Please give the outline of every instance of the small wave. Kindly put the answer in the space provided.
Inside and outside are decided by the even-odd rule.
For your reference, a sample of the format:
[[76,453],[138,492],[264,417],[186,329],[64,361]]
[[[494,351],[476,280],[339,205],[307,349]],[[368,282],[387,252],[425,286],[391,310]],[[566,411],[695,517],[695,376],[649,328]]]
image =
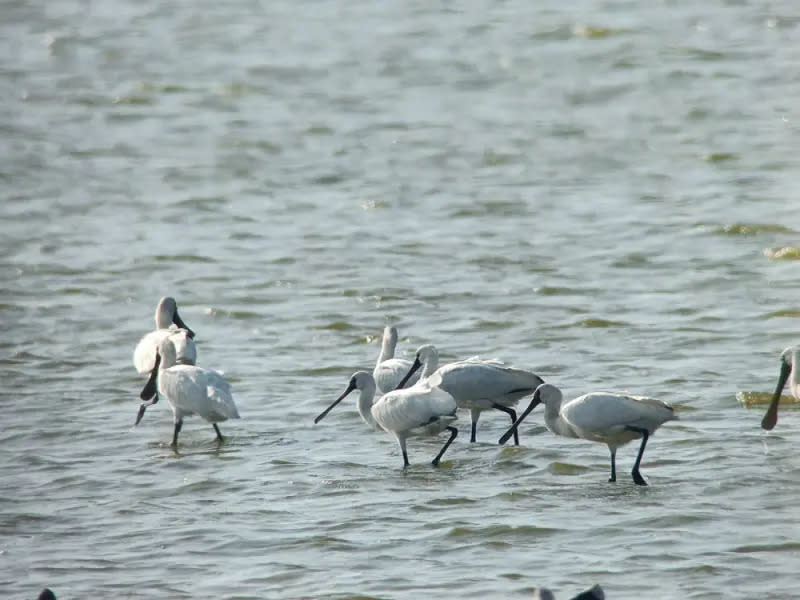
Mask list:
[[777,260],[796,260],[800,259],[800,248],[794,247],[781,247],[777,248],[768,248],[764,250],[764,254],[767,258]]

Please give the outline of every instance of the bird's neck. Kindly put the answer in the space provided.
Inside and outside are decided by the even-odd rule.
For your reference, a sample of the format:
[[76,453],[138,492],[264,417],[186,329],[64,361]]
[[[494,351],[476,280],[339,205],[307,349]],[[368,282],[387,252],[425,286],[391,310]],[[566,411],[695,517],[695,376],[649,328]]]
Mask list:
[[560,413],[561,403],[548,402],[545,406],[545,423],[548,429],[555,434],[566,437],[577,437],[575,433],[561,417]]
[[376,364],[379,365],[386,360],[393,358],[395,350],[396,343],[389,338],[385,338],[382,342],[381,350]]
[[375,394],[375,385],[374,384],[361,389],[358,402],[358,411],[364,421],[369,425],[376,429],[381,429],[379,425],[376,422],[371,411]]
[[422,368],[422,374],[420,375],[420,379],[425,379],[431,376],[438,368],[438,355],[434,354],[429,354],[426,358]]
[[172,323],[172,319],[170,315],[164,310],[157,310],[155,314],[155,319],[156,329],[168,329]]

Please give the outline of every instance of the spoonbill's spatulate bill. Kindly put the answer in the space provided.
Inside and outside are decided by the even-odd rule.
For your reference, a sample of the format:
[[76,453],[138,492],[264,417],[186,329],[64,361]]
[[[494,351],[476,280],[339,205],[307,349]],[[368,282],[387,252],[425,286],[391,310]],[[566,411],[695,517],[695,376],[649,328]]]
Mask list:
[[164,338],[170,338],[175,346],[177,362],[181,364],[196,364],[196,347],[193,339],[195,334],[183,321],[179,315],[176,301],[171,297],[164,297],[158,303],[155,314],[156,329],[143,337],[136,346],[134,353],[134,364],[139,374],[148,374],[152,371],[158,346]]
[[650,398],[610,392],[597,392],[586,394],[563,404],[562,391],[550,384],[543,384],[536,389],[530,404],[511,427],[500,439],[501,444],[505,442],[528,414],[540,403],[545,404],[545,422],[548,429],[557,435],[605,443],[609,448],[611,459],[611,471],[610,482],[616,481],[615,457],[617,448],[635,439],[641,438],[642,442],[632,472],[633,481],[639,485],[648,485],[638,471],[648,438],[666,421],[679,419],[670,404]]
[[[165,396],[174,414],[174,431],[172,446],[177,447],[178,434],[181,430],[184,418],[196,414],[212,424],[220,442],[224,439],[216,423],[240,417],[233,399],[230,386],[218,372],[191,365],[176,364],[176,352],[174,346],[169,339],[163,339],[156,350],[155,363],[150,376],[141,394],[141,399],[145,401],[154,398],[157,392]],[[144,410],[140,408],[138,422]]]
[[[384,328],[381,350],[373,373],[378,393],[383,394],[398,388],[400,382],[411,367],[412,363],[408,360],[394,357],[395,350],[398,338],[398,333],[396,327],[388,326]],[[406,381],[407,387],[415,384],[419,378],[419,373]]]
[[321,420],[352,391],[359,390],[358,410],[363,420],[377,429],[382,429],[395,436],[403,454],[404,468],[410,465],[407,454],[406,441],[409,437],[430,436],[438,435],[446,429],[451,435],[431,463],[437,467],[443,455],[458,433],[457,428],[451,425],[456,419],[457,405],[450,395],[437,388],[431,388],[422,382],[410,388],[396,390],[383,395],[373,404],[376,388],[374,377],[369,373],[360,371],[353,374],[345,391],[328,408],[315,418],[315,424]]
[[[438,387],[452,396],[460,408],[470,409],[471,415],[471,442],[476,442],[477,423],[482,411],[492,409],[502,411],[509,415],[512,423],[517,419],[516,411],[512,407],[516,405],[520,399],[533,393],[538,386],[544,383],[543,379],[531,372],[513,367],[497,360],[489,360],[475,357],[438,367],[439,358],[436,348],[430,344],[419,348],[413,364],[408,372],[407,378],[423,366],[422,380],[427,380],[430,387]],[[514,431],[514,443],[519,446],[518,434]],[[400,386],[404,385],[406,380],[402,380]]]
[[761,425],[763,429],[770,430],[774,428],[777,422],[778,414],[778,408],[781,394],[788,380],[790,384],[791,393],[795,399],[800,400],[800,346],[786,348],[781,355],[781,363],[779,377],[776,389],[768,409],[763,418]]

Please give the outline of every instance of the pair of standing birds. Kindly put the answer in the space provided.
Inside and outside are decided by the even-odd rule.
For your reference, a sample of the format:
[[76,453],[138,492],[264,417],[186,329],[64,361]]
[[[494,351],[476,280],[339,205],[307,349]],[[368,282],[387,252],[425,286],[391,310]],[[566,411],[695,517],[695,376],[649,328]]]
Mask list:
[[218,372],[195,366],[197,354],[193,331],[185,324],[179,315],[176,301],[171,297],[164,297],[158,303],[155,314],[156,329],[143,337],[134,350],[134,364],[139,374],[150,375],[140,396],[144,403],[140,405],[135,424],[138,425],[148,407],[158,402],[159,394],[165,396],[174,414],[174,429],[172,446],[176,448],[184,417],[196,414],[212,424],[219,442],[224,440],[217,424],[230,418],[239,418],[239,414],[233,399],[230,386]]
[[[359,390],[358,410],[364,421],[395,436],[402,451],[405,467],[409,465],[406,440],[411,437],[436,435],[447,430],[451,435],[432,462],[435,467],[459,431],[451,424],[456,420],[456,408],[470,409],[471,415],[471,443],[476,441],[477,423],[482,411],[493,409],[509,414],[512,424],[498,442],[503,445],[513,435],[515,444],[519,445],[518,426],[538,404],[545,404],[545,422],[549,430],[558,435],[605,443],[609,447],[611,462],[610,482],[616,481],[616,448],[635,439],[642,439],[632,473],[633,481],[639,485],[647,485],[639,470],[644,450],[650,435],[665,422],[678,418],[670,404],[650,398],[610,392],[589,393],[564,403],[561,391],[532,372],[510,366],[500,361],[474,357],[439,367],[436,347],[429,345],[420,347],[413,362],[393,357],[398,336],[395,327],[385,327],[381,351],[373,374],[361,370],[353,375],[345,392],[314,420],[316,424],[352,390]],[[533,394],[531,403],[518,418],[513,407],[524,397]],[[382,396],[374,403],[376,391]],[[403,388],[410,381],[411,387]],[[422,367],[421,376],[416,373]]]

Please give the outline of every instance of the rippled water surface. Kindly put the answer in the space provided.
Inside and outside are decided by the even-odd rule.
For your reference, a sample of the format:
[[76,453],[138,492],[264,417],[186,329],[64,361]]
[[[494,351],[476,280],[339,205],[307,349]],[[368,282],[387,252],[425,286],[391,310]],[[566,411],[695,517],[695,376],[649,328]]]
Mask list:
[[[790,598],[797,594],[800,414],[788,402],[773,433],[760,430],[764,396],[775,388],[780,350],[798,340],[800,231],[797,191],[800,12],[791,2],[644,3],[585,0],[576,3],[482,2],[193,2],[37,0],[4,3],[0,23],[0,274],[0,368],[4,383],[0,396],[0,589],[10,598],[32,598],[47,584],[62,598],[525,598],[539,584],[567,596],[598,582],[611,598]],[[628,477],[637,444],[618,452],[619,482],[609,485],[606,447],[547,433],[538,408],[523,426],[521,447],[496,445],[508,416],[484,413],[475,444],[468,444],[469,414],[439,470],[428,465],[441,440],[410,440],[411,467],[405,473],[395,441],[364,426],[350,397],[317,426],[312,418],[344,390],[351,372],[374,365],[384,324],[400,329],[399,356],[410,357],[422,343],[435,343],[446,361],[481,353],[531,368],[572,397],[594,389],[626,389],[675,403],[682,420],[666,424],[650,441],[641,470],[651,486],[637,488]],[[162,402],[133,427],[141,386],[131,361],[134,344],[151,328],[154,305],[166,293],[177,297],[183,318],[197,333],[199,364],[222,370],[233,384],[242,420],[221,424],[228,441],[219,447],[209,424],[188,418],[177,455],[171,450],[172,414]]]

